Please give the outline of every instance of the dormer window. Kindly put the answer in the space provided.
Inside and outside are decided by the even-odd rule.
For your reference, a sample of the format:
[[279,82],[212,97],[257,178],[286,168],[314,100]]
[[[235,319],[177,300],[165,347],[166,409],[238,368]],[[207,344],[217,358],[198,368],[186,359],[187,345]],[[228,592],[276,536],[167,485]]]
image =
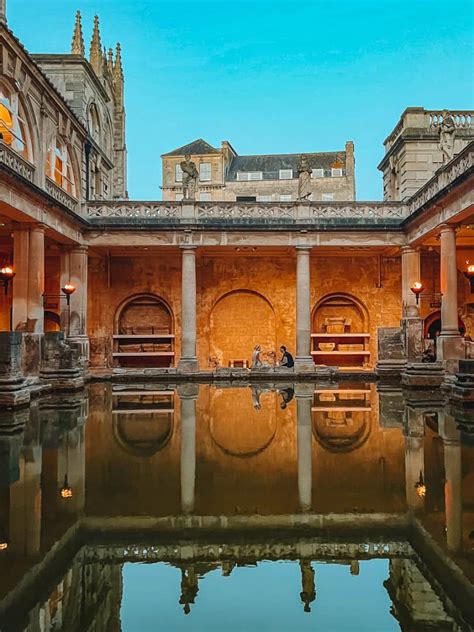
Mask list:
[[262,180],[263,178],[263,173],[260,171],[254,171],[252,172],[237,172],[237,180],[240,181],[251,181]]
[[56,138],[48,150],[46,164],[46,175],[69,194],[76,197],[76,189],[73,171],[68,150],[65,144],[61,140]]
[[0,86],[0,128],[1,140],[26,159],[31,159],[31,144],[25,117],[20,105],[18,95],[11,92],[4,86]]
[[279,172],[279,179],[292,179],[293,177],[293,170],[291,169],[280,169]]

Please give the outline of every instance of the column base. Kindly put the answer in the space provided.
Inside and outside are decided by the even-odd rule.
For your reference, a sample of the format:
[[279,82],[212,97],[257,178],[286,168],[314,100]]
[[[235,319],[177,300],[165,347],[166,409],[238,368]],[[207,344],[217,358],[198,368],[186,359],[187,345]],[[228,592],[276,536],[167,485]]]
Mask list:
[[295,358],[294,369],[296,373],[310,373],[315,372],[315,365],[312,356],[298,356]]
[[437,353],[437,360],[445,363],[452,360],[465,359],[465,339],[460,335],[445,335],[441,334],[436,341]]
[[183,357],[179,360],[177,368],[178,372],[183,373],[195,373],[199,371],[199,365],[198,361],[196,357],[192,357],[188,358]]

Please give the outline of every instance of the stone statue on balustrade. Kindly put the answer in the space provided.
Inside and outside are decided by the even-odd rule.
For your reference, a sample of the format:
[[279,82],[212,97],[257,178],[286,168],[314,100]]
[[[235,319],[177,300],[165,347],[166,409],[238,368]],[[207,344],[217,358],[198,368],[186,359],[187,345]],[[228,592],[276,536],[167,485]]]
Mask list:
[[191,155],[186,155],[184,161],[181,161],[180,165],[182,172],[183,196],[183,200],[195,200],[197,187],[198,171],[195,163],[191,159]]
[[312,173],[306,156],[301,156],[299,165],[298,166],[298,200],[302,201],[309,200],[312,192],[311,189],[311,175]]
[[453,158],[454,154],[455,132],[456,128],[453,116],[445,109],[442,114],[442,121],[438,124],[439,142],[439,146],[443,159],[443,164],[447,163]]

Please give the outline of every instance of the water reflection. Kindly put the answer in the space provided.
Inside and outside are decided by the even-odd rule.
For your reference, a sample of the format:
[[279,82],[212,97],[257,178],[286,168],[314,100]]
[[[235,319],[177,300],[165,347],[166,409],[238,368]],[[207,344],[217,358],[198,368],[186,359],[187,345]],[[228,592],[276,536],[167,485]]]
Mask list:
[[[65,614],[71,611],[85,629],[120,629],[120,621],[140,612],[128,596],[136,589],[125,581],[126,567],[140,561],[179,570],[177,602],[181,610],[170,612],[168,629],[182,629],[177,614],[193,615],[202,599],[202,580],[220,568],[221,578],[230,577],[236,569],[244,569],[250,586],[264,567],[268,585],[278,592],[283,584],[298,601],[301,612],[318,621],[328,604],[320,606],[321,568],[345,565],[364,591],[364,603],[373,598],[386,605],[373,620],[374,630],[411,630],[423,621],[436,630],[469,630],[473,611],[471,595],[472,567],[474,452],[468,422],[445,407],[440,393],[405,393],[394,387],[377,389],[373,384],[318,385],[304,383],[283,385],[263,384],[220,388],[195,384],[129,386],[92,384],[87,397],[47,398],[2,419],[0,426],[0,629],[67,629]],[[240,586],[227,606],[233,613],[227,629],[242,629],[245,623],[234,604],[243,599],[244,586]],[[286,586],[278,561],[286,560],[299,573],[298,588]],[[266,629],[287,629],[302,625],[294,612],[286,628],[272,615],[269,600]],[[359,572],[370,559],[384,564],[384,578],[374,583],[372,575]],[[192,629],[212,629],[213,621],[202,619],[205,605]],[[330,629],[353,630],[354,613],[348,612],[347,620]],[[145,592],[145,571],[133,573]],[[447,561],[455,562],[464,575],[453,572]]]

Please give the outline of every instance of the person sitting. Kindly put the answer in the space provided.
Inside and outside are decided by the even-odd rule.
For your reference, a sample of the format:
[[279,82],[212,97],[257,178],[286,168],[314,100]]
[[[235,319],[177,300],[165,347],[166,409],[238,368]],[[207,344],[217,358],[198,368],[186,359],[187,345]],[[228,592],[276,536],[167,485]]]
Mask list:
[[294,361],[293,357],[287,350],[286,346],[281,345],[280,350],[281,354],[282,352],[282,357],[279,364],[284,367],[291,368],[295,367],[294,366]]

